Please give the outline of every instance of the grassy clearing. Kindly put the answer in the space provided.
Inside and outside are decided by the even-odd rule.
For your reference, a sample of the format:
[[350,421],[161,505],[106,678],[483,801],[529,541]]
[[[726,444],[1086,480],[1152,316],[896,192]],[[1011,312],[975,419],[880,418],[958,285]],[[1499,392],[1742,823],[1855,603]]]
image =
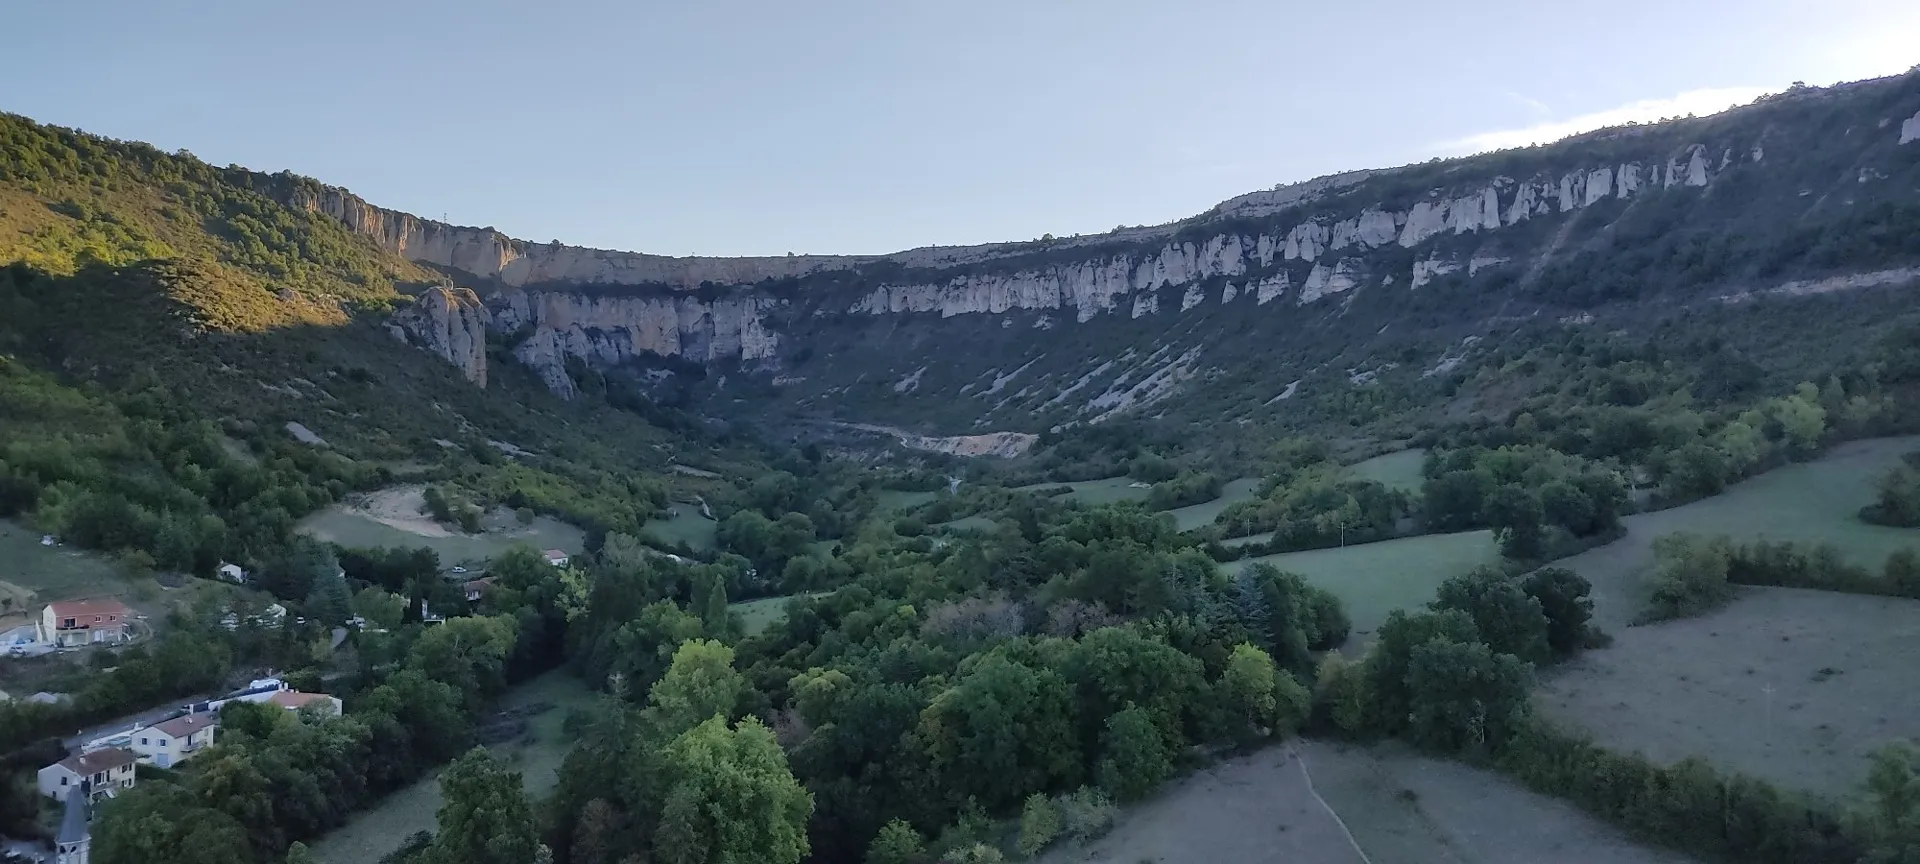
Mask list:
[[730,604],[729,609],[740,616],[744,630],[747,635],[758,634],[772,624],[784,618],[787,601],[799,597],[818,597],[830,592],[822,591],[762,598]]
[[893,511],[909,509],[933,501],[938,493],[930,491],[910,491],[883,489],[876,492],[876,506],[879,511]]
[[998,529],[999,523],[988,516],[977,515],[929,526],[932,530],[949,533],[966,532],[973,532],[992,533]]
[[1339,597],[1353,624],[1353,638],[1371,633],[1394,609],[1415,609],[1432,600],[1441,581],[1467,572],[1479,565],[1497,563],[1498,548],[1490,531],[1477,531],[1402,538],[1340,548],[1286,553],[1243,560],[1226,566],[1235,572],[1259,561],[1296,573]]
[[1064,483],[1043,483],[1016,487],[1015,491],[1037,492],[1067,486],[1073,491],[1063,496],[1067,500],[1092,505],[1097,505],[1127,501],[1141,501],[1147,499],[1149,488],[1132,486],[1136,481],[1129,477],[1122,476],[1112,478]]
[[132,588],[131,581],[121,574],[117,568],[103,557],[71,547],[44,547],[39,544],[42,533],[11,521],[0,521],[0,577],[17,588],[31,593],[33,602],[41,604],[51,601],[121,593]]
[[697,505],[676,504],[676,515],[668,518],[650,520],[644,527],[644,532],[668,544],[683,543],[697,552],[712,551],[716,545],[717,523],[702,516]]
[[1178,530],[1186,531],[1209,524],[1225,509],[1232,504],[1253,499],[1259,488],[1262,478],[1250,477],[1233,480],[1223,486],[1222,496],[1211,501],[1165,511],[1174,517]]
[[1874,484],[1883,472],[1897,463],[1901,454],[1920,447],[1920,436],[1848,442],[1816,461],[1783,467],[1737,485],[1720,495],[1673,509],[1625,517],[1629,535],[1618,541],[1557,562],[1593,581],[1597,620],[1611,630],[1626,626],[1644,606],[1643,574],[1652,562],[1652,539],[1676,531],[1726,535],[1738,542],[1765,540],[1805,543],[1831,542],[1840,548],[1849,560],[1878,569],[1888,554],[1905,546],[1920,549],[1920,530],[1869,525],[1857,519],[1857,510],[1874,499]]
[[[530,720],[531,743],[517,741],[495,746],[492,750],[522,772],[525,787],[535,798],[546,795],[557,783],[559,769],[570,746],[562,728],[569,710],[590,704],[594,696],[577,678],[556,669],[510,690],[502,703],[502,709],[542,702],[551,703],[554,707]],[[384,799],[379,807],[356,814],[347,824],[310,845],[318,860],[330,864],[363,864],[381,859],[417,831],[433,829],[442,798],[436,772]]]
[[336,504],[301,520],[296,529],[318,539],[350,547],[426,547],[432,549],[445,565],[479,563],[490,559],[517,545],[525,544],[539,549],[556,548],[574,552],[583,549],[584,533],[578,528],[548,517],[536,517],[532,524],[523,526],[514,521],[499,529],[471,535],[453,533],[442,536],[433,536],[402,530]]
[[[1640,845],[1568,804],[1528,791],[1492,773],[1453,762],[1425,758],[1391,745],[1366,749],[1301,740],[1289,747],[1272,747],[1208,766],[1126,811],[1110,834],[1082,848],[1064,840],[1039,859],[1045,864],[1216,861],[1359,862],[1356,844],[1375,862],[1501,861],[1506,862],[1570,861],[1585,864],[1679,864],[1686,859]],[[1336,812],[1354,837],[1351,842],[1328,808]],[[1303,757],[1310,771],[1311,785],[1300,764]]]
[[1422,466],[1427,451],[1422,448],[1415,448],[1377,456],[1352,465],[1346,470],[1354,479],[1378,481],[1389,488],[1417,494],[1423,483]]
[[1745,588],[1729,606],[1700,617],[1644,626],[1628,626],[1644,605],[1643,574],[1652,566],[1651,540],[1674,530],[1727,535],[1741,542],[1765,539],[1833,543],[1855,563],[1877,567],[1888,553],[1903,547],[1920,548],[1920,530],[1870,526],[1855,519],[1856,509],[1872,500],[1875,478],[1920,443],[1920,437],[1851,442],[1810,463],[1787,466],[1740,484],[1719,496],[1669,510],[1627,517],[1628,537],[1561,562],[1595,583],[1596,621],[1615,636],[1615,644],[1547,675],[1537,703],[1549,717],[1592,733],[1603,744],[1668,762],[1693,755],[1794,788],[1840,798],[1856,788],[1866,775],[1865,753],[1890,739],[1920,737],[1920,697],[1911,685],[1911,648],[1920,638],[1920,602],[1778,588]]

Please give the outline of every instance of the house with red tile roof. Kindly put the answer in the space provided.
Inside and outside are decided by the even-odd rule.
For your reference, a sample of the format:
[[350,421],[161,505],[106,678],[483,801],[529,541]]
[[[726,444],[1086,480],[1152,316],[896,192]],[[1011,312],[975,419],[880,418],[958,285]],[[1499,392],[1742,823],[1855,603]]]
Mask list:
[[41,769],[38,773],[38,788],[42,795],[63,801],[76,790],[83,790],[90,800],[110,797],[135,785],[135,766],[137,754],[124,748],[108,748],[74,755]]
[[128,624],[134,617],[133,611],[117,600],[110,598],[53,602],[43,610],[38,633],[39,641],[59,647],[77,647],[90,644],[117,643],[126,640]]

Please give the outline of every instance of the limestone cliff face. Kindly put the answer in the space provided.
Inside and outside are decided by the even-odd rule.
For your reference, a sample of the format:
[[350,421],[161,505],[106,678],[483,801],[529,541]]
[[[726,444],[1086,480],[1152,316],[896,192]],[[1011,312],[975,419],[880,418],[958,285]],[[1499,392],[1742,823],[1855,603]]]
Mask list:
[[[821,328],[897,316],[955,317],[1033,311],[1036,340],[1059,320],[1195,320],[1231,306],[1234,315],[1338,312],[1361,298],[1486,278],[1489,271],[1516,281],[1579,248],[1634,208],[1694,212],[1723,181],[1747,196],[1760,187],[1783,215],[1895,193],[1872,185],[1903,169],[1920,135],[1920,70],[1902,77],[1789,94],[1721,116],[1607,130],[1549,146],[1391,169],[1355,171],[1239,196],[1182,222],[1058,240],[917,249],[882,256],[670,257],[517,241],[491,229],[452,226],[373,206],[342,189],[308,184],[283,193],[294,205],[329,216],[398,255],[479,276],[495,329],[520,335],[514,352],[560,393],[571,393],[567,358],[607,367],[649,356],[778,367]],[[423,304],[420,321],[402,329],[484,381],[484,341],[468,334],[470,301]],[[1836,148],[1857,166],[1842,189],[1810,186],[1834,181],[1820,158]],[[1859,126],[1836,128],[1826,107],[1864,93],[1853,110]]]
[[487,383],[486,335],[491,322],[489,310],[472,290],[464,288],[434,288],[419,296],[413,304],[395,315],[389,323],[390,331],[400,340],[440,356],[459,368],[468,380],[483,388]]

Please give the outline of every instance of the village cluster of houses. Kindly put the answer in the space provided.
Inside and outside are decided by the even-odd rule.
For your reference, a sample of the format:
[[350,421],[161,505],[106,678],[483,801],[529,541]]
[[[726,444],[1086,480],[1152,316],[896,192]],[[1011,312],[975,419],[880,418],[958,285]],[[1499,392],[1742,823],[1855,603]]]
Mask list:
[[308,709],[335,716],[343,711],[342,699],[326,694],[307,693],[292,689],[278,678],[256,679],[249,686],[222,699],[188,705],[179,715],[148,724],[135,723],[125,731],[112,732],[83,743],[75,754],[38,770],[38,792],[65,805],[55,847],[57,864],[88,864],[90,849],[90,813],[92,804],[134,787],[137,781],[136,764],[144,763],[162,767],[175,767],[213,746],[219,727],[219,709],[229,702],[265,703],[293,711]]

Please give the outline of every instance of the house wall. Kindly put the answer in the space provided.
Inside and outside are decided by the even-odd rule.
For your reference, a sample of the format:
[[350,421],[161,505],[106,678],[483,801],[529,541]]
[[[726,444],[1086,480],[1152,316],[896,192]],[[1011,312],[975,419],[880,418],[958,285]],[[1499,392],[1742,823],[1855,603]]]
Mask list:
[[161,767],[171,767],[194,757],[213,743],[216,727],[209,727],[197,730],[185,738],[168,735],[154,727],[148,727],[133,734],[129,748],[145,759]]
[[[80,787],[82,778],[62,765],[57,763],[39,770],[37,786],[43,796],[64,801],[67,794]],[[134,767],[130,764],[95,774],[92,792],[95,798],[106,794],[132,788],[135,783]]]

